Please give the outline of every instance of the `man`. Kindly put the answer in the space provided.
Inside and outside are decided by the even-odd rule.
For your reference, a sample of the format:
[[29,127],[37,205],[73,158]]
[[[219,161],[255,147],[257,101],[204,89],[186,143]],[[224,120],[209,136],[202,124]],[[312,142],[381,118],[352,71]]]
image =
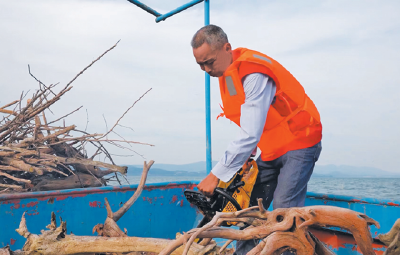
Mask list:
[[[201,69],[214,77],[219,77],[219,82],[224,114],[227,118],[236,123],[241,129],[239,136],[231,142],[220,160],[207,177],[200,182],[198,189],[207,196],[212,195],[220,180],[228,182],[255,151],[257,147],[262,151],[256,162],[259,168],[259,173],[251,196],[250,205],[257,205],[257,198],[263,198],[264,207],[268,208],[273,199],[273,209],[304,206],[308,182],[321,150],[322,128],[318,111],[312,101],[308,98],[299,82],[282,66],[270,57],[259,52],[243,48],[232,49],[227,37],[223,30],[219,26],[209,25],[198,30],[191,41],[194,56]],[[245,254],[253,248],[256,244],[254,240],[237,242],[236,254],[240,255]]]

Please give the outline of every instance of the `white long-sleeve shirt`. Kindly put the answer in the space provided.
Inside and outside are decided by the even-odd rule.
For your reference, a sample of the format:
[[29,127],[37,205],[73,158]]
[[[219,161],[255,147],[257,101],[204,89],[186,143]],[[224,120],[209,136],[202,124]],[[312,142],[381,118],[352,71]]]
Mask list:
[[262,134],[268,111],[276,91],[276,87],[274,81],[266,75],[259,73],[253,73],[244,77],[242,82],[245,94],[245,102],[241,107],[241,112],[240,123],[241,129],[238,137],[229,144],[227,149],[222,157],[217,164],[212,170],[212,172],[216,177],[225,182],[228,182],[243,165],[257,145]]

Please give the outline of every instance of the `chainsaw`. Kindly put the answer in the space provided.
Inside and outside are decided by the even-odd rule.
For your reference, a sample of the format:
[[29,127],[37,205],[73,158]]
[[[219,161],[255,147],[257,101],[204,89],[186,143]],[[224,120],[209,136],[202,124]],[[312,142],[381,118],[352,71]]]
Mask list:
[[[184,195],[189,203],[197,207],[204,216],[197,227],[201,227],[208,223],[214,216],[218,212],[235,212],[249,207],[251,195],[258,173],[258,168],[256,163],[251,157],[247,162],[247,167],[242,167],[228,183],[220,181],[211,198],[207,197],[199,191],[191,190],[185,190]],[[223,225],[226,226],[236,225],[236,222],[228,222]]]

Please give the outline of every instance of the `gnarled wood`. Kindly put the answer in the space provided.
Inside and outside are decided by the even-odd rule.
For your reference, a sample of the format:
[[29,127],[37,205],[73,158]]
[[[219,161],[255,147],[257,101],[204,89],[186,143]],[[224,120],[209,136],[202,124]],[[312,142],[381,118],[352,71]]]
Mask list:
[[140,182],[137,189],[134,194],[118,211],[113,214],[113,219],[114,221],[118,221],[129,209],[134,203],[140,195],[143,190],[147,177],[148,172],[154,163],[153,159],[147,164],[145,161],[142,174]]
[[[298,254],[314,254],[316,245],[316,237],[312,238],[308,232],[308,227],[313,226],[323,227],[328,226],[339,227],[347,230],[351,232],[363,254],[375,254],[372,248],[372,239],[367,225],[376,225],[379,229],[379,224],[375,221],[364,214],[347,209],[329,206],[312,206],[300,208],[295,208],[277,209],[271,212],[265,210],[262,205],[261,200],[259,200],[259,206],[232,213],[217,213],[211,221],[200,229],[194,229],[185,234],[186,235],[174,241],[159,254],[162,255],[168,255],[178,247],[186,243],[186,248],[184,254],[193,242],[195,238],[223,238],[237,240],[264,239],[265,240],[252,250],[249,254],[253,255],[258,254],[273,254],[281,252],[286,249],[290,249],[297,250]],[[227,222],[232,221],[250,223],[252,227],[241,230],[235,230],[218,227],[223,221]],[[316,247],[325,254],[329,254],[326,247]]]
[[400,231],[394,238],[392,242],[389,244],[387,249],[384,254],[385,255],[396,255],[400,254]]
[[96,232],[101,236],[114,237],[125,237],[127,236],[119,227],[116,222],[125,214],[134,203],[140,195],[144,188],[148,173],[151,167],[155,163],[152,159],[148,164],[145,161],[140,182],[137,189],[130,199],[120,208],[117,212],[113,213],[110,206],[107,198],[105,198],[105,202],[107,213],[107,217],[104,224],[98,224],[92,229],[93,233]]
[[385,234],[382,234],[378,235],[379,240],[385,244],[385,245],[389,246],[395,238],[400,231],[400,218],[396,220],[396,221],[389,232]]

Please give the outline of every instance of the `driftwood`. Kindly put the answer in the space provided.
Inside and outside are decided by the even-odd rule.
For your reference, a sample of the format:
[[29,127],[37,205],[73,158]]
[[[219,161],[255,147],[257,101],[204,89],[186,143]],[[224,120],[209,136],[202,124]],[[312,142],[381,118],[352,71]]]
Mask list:
[[[154,238],[122,237],[81,236],[69,235],[66,234],[67,224],[60,219],[60,225],[57,227],[54,215],[51,220],[51,224],[46,227],[50,230],[44,231],[39,235],[33,234],[27,230],[25,217],[23,214],[19,229],[16,231],[21,235],[27,238],[27,240],[22,250],[23,254],[28,255],[50,254],[52,255],[56,254],[60,255],[79,254],[112,253],[129,253],[135,251],[153,252],[158,253],[171,242],[171,240]],[[192,255],[202,255],[212,250],[216,244],[212,244],[205,247],[195,244],[188,253]],[[173,255],[180,255],[183,251],[183,247],[174,251]]]
[[[317,250],[323,254],[333,254],[325,247],[316,247],[315,237],[311,237],[308,231],[308,227],[313,226],[318,226],[322,227],[331,226],[339,227],[350,231],[364,255],[373,255],[375,254],[372,248],[372,238],[369,231],[368,226],[372,224],[379,228],[379,223],[363,214],[347,209],[329,206],[313,206],[298,208],[277,209],[271,212],[266,211],[263,207],[262,203],[262,199],[259,199],[259,206],[248,208],[241,211],[230,213],[217,213],[211,221],[201,228],[191,230],[184,235],[173,242],[164,250],[159,255],[166,255],[171,254],[175,249],[186,243],[185,250],[183,254],[187,254],[189,248],[196,238],[223,238],[235,240],[241,240],[262,239],[262,241],[252,250],[247,254],[253,255],[260,254],[279,254],[286,250],[293,250],[298,252],[298,254],[308,254],[313,255]],[[238,230],[219,227],[222,222],[244,222],[252,226],[243,230]]]
[[381,242],[388,246],[387,250],[385,251],[384,255],[396,255],[400,254],[400,219],[398,219],[394,224],[390,231],[388,233],[384,234],[380,234],[378,237]]
[[[47,227],[49,231],[42,231],[40,235],[33,234],[28,231],[26,224],[25,213],[23,215],[19,227],[16,231],[22,236],[28,238],[21,252],[26,255],[37,254],[94,254],[98,253],[105,254],[122,254],[141,255],[145,253],[146,255],[157,254],[167,247],[173,240],[153,238],[148,238],[128,237],[126,232],[123,232],[116,223],[129,209],[134,203],[140,195],[144,187],[148,172],[154,161],[150,161],[147,165],[145,161],[140,183],[136,191],[132,196],[117,212],[113,213],[106,198],[107,217],[104,224],[98,224],[93,228],[93,232],[97,232],[100,236],[83,236],[67,235],[66,230],[67,226],[65,221],[64,223],[60,217],[60,224],[57,228],[56,216],[53,211],[51,218],[51,222]],[[216,243],[212,241],[209,245],[203,246],[199,244],[195,244],[188,249],[188,254],[193,255],[217,255]],[[176,249],[172,254],[179,255],[183,253],[184,247]]]
[[[50,107],[72,88],[71,84],[84,72],[107,53],[118,45],[115,44],[82,70],[69,82],[56,93],[57,84],[46,85],[32,75],[29,67],[29,73],[39,84],[39,89],[33,93],[32,97],[25,101],[26,94],[22,93],[21,98],[1,107],[0,114],[0,192],[79,188],[105,185],[109,179],[102,178],[113,172],[118,181],[117,174],[126,174],[128,168],[124,166],[117,166],[110,154],[105,147],[104,143],[133,151],[133,150],[120,144],[148,144],[131,141],[108,139],[108,134],[115,133],[114,129],[122,118],[149,90],[130,106],[106,134],[91,134],[78,129],[75,125],[65,126],[65,118],[80,109],[81,107],[48,123],[45,112],[50,111]],[[101,154],[109,161],[109,163],[93,160]],[[88,156],[87,152],[89,147],[96,152],[92,156]]]
[[55,190],[70,189],[75,188],[78,186],[83,188],[92,187],[99,187],[104,185],[105,181],[102,179],[97,179],[91,175],[87,174],[77,173],[75,174],[63,179],[55,180],[50,178],[46,179],[41,177],[41,181],[36,184],[32,189],[32,191],[42,191]]
[[140,195],[145,185],[146,180],[148,172],[154,163],[153,159],[147,164],[145,161],[140,182],[137,189],[130,199],[120,208],[117,212],[113,213],[109,204],[107,198],[105,198],[105,202],[107,213],[107,217],[104,224],[98,224],[92,229],[93,233],[96,232],[101,236],[112,237],[125,237],[128,235],[120,229],[116,222],[125,214],[134,203]]

